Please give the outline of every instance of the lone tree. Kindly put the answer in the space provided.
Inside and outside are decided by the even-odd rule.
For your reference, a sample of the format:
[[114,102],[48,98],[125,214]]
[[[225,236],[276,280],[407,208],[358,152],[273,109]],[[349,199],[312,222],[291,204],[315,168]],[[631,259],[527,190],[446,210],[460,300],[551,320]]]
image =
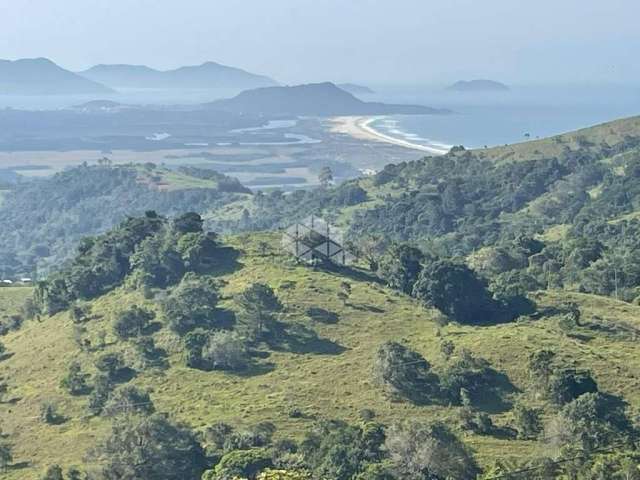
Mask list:
[[340,289],[338,293],[338,297],[342,302],[345,306],[352,292],[352,288],[350,283],[348,282],[343,281],[340,285]]
[[321,185],[325,188],[329,186],[329,185],[333,180],[333,173],[330,167],[328,166],[324,166],[320,171],[318,178]]
[[417,403],[423,403],[439,395],[439,378],[430,371],[431,366],[427,360],[418,353],[397,342],[386,342],[378,350],[374,363],[373,375],[376,382],[389,389],[392,393],[409,399]]
[[471,270],[467,266],[449,261],[441,260],[432,263],[425,267],[413,288],[413,295],[427,305],[435,307],[451,318],[461,323],[472,324],[480,324],[489,323],[497,309],[496,303],[487,288],[486,283],[482,280]]
[[245,319],[253,333],[256,339],[261,338],[270,327],[274,320],[274,315],[282,310],[282,305],[272,288],[266,284],[258,283],[254,283],[240,294],[236,299],[239,306],[243,312]]

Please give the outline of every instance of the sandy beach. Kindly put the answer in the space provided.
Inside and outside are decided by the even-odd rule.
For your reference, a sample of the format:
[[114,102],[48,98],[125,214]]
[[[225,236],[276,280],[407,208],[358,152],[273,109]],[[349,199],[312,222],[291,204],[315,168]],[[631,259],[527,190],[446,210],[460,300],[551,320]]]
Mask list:
[[342,116],[331,118],[332,125],[331,132],[349,135],[357,139],[389,143],[411,149],[426,152],[432,155],[442,155],[448,151],[440,147],[421,145],[387,135],[376,130],[370,125],[375,121],[384,118],[377,116]]

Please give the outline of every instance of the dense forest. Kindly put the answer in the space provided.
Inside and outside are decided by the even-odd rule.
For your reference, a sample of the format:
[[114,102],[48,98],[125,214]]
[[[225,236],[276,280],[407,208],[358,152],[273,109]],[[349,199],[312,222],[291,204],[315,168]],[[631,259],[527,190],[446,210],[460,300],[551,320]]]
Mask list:
[[150,209],[165,214],[175,214],[188,209],[203,210],[215,208],[237,199],[239,194],[245,195],[251,193],[235,179],[207,170],[189,168],[176,172],[171,172],[151,164],[144,166],[113,166],[103,161],[100,165],[82,165],[40,180],[25,181],[11,185],[11,190],[5,193],[0,208],[0,223],[3,233],[0,237],[0,273],[9,278],[20,276],[44,277],[48,271],[70,257],[82,237],[106,231],[130,215],[139,215]]

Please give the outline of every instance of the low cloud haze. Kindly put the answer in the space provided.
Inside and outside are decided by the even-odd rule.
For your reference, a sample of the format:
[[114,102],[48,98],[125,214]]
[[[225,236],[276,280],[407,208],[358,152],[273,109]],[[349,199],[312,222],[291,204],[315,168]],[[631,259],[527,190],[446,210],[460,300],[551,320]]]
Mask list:
[[185,0],[177,3],[164,0],[23,0],[15,3],[4,0],[0,20],[0,58],[48,57],[67,68],[80,70],[98,63],[131,63],[167,68],[213,60],[271,76],[286,83],[326,80],[405,84],[445,83],[462,78],[491,78],[515,84],[589,82],[635,83],[640,79],[637,54],[640,50],[640,32],[637,27],[640,5],[636,0],[538,0],[534,2],[507,0],[440,0],[355,1],[331,0]]

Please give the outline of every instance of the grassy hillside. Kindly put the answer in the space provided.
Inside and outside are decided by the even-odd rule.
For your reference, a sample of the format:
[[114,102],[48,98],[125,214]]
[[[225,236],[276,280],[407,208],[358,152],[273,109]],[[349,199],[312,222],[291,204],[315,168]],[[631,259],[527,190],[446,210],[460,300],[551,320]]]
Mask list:
[[552,157],[559,156],[567,148],[574,150],[586,147],[594,150],[605,144],[614,147],[623,143],[630,137],[636,137],[640,129],[640,116],[637,116],[618,120],[542,139],[538,139],[526,142],[480,150],[484,156],[497,162],[518,161],[536,158]]
[[[640,401],[639,360],[635,337],[615,335],[616,327],[640,329],[640,307],[592,295],[541,292],[534,295],[541,311],[548,311],[540,319],[524,318],[517,322],[495,326],[475,327],[452,324],[438,327],[436,310],[427,310],[412,299],[382,286],[364,271],[329,272],[295,264],[278,252],[278,234],[239,235],[226,240],[241,253],[236,266],[218,277],[224,285],[222,307],[238,311],[232,297],[253,282],[264,282],[273,287],[286,307],[281,321],[311,327],[319,336],[306,341],[292,341],[278,349],[264,349],[265,358],[249,371],[239,374],[201,371],[185,367],[177,337],[165,327],[153,334],[156,344],[168,352],[169,369],[140,371],[130,383],[148,388],[156,409],[199,430],[219,420],[238,426],[249,426],[268,419],[277,425],[276,437],[301,437],[310,427],[314,418],[336,418],[356,422],[362,409],[374,409],[378,421],[389,424],[402,418],[444,420],[454,425],[461,407],[417,406],[409,402],[391,401],[372,380],[372,362],[379,345],[388,340],[404,340],[437,368],[443,364],[439,346],[446,339],[488,360],[495,369],[505,373],[519,391],[528,389],[527,354],[544,347],[558,351],[565,363],[592,370],[602,390],[622,396],[636,408]],[[71,360],[79,360],[86,371],[93,374],[96,352],[81,352],[74,341],[74,325],[67,311],[27,323],[22,329],[3,338],[10,356],[1,361],[2,373],[10,387],[8,397],[0,405],[0,424],[13,447],[15,466],[2,476],[9,480],[35,480],[47,465],[58,463],[65,466],[82,464],[84,455],[108,431],[108,419],[87,416],[86,397],[72,397],[58,386]],[[109,321],[115,312],[129,305],[140,305],[156,311],[159,319],[163,317],[157,301],[145,299],[139,291],[129,291],[121,287],[92,302],[91,319],[86,325],[89,338],[97,345],[101,330],[107,331],[105,351],[130,351],[109,332]],[[483,465],[495,460],[523,459],[540,448],[535,442],[497,436],[465,435],[464,440],[474,448]],[[585,331],[566,334],[552,309],[570,300],[580,306]],[[53,402],[65,419],[58,425],[47,425],[38,418],[42,402]],[[338,320],[333,325],[310,321],[304,311],[313,305],[337,313]],[[25,289],[0,289],[0,308],[13,308],[16,298],[29,292]],[[511,424],[512,413],[496,405],[485,405],[498,427]],[[345,305],[337,296],[341,281],[351,282],[353,292]],[[594,319],[611,329],[597,331],[587,326]],[[303,411],[303,418],[292,418],[288,413],[295,408]],[[536,402],[549,414],[551,409],[541,401]],[[262,242],[269,243],[264,256]]]

